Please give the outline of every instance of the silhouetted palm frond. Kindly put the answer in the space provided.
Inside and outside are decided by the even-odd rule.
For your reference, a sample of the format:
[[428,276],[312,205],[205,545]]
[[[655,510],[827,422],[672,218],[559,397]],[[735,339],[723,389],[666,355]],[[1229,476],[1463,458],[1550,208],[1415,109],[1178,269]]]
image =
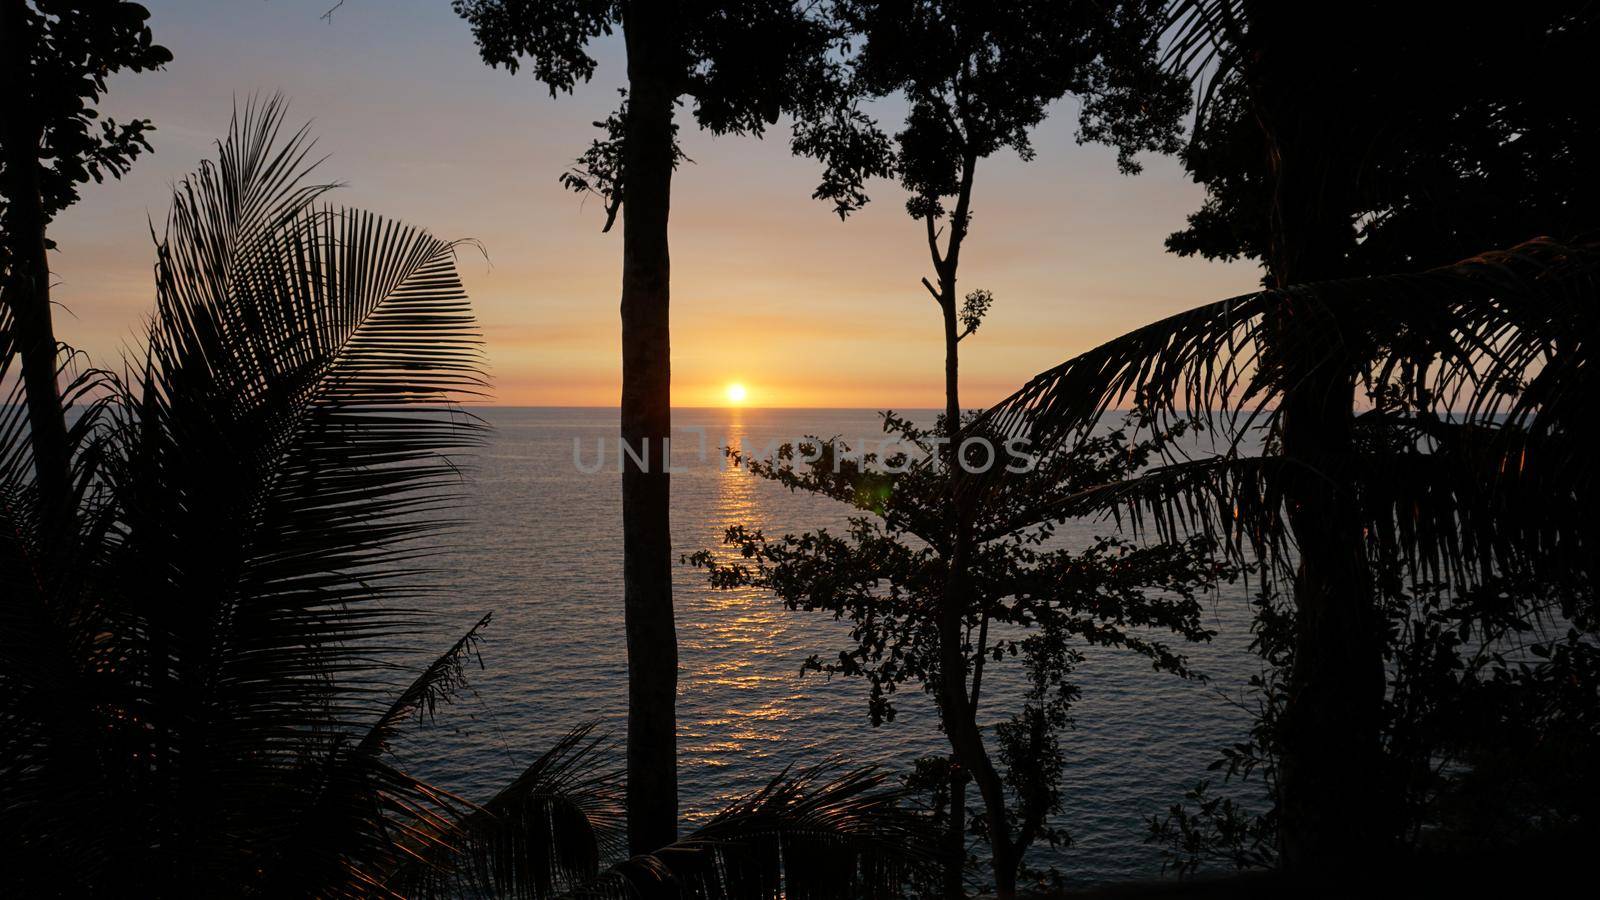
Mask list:
[[[648,886],[647,869],[677,879],[697,896],[750,896],[756,886],[798,896],[866,896],[901,877],[915,823],[877,776],[818,769],[779,779],[658,858],[600,876],[622,846],[618,781],[589,725],[574,730],[481,806],[406,772],[391,752],[398,737],[460,692],[488,615],[420,670],[409,664],[438,623],[420,608],[437,587],[429,558],[445,547],[461,478],[454,456],[480,441],[482,425],[454,403],[481,388],[479,341],[448,243],[366,213],[317,206],[327,186],[310,183],[306,133],[282,133],[283,105],[276,100],[244,109],[212,162],[181,184],[157,251],[157,307],[144,353],[121,379],[94,370],[66,379],[76,490],[70,537],[44,547],[23,403],[0,404],[0,715],[0,828],[15,841],[7,886],[34,896],[544,896]],[[15,355],[8,318],[0,311],[0,385],[9,390]]]
[[1163,33],[1165,47],[1162,62],[1167,69],[1193,81],[1200,98],[1196,106],[1197,121],[1202,118],[1219,81],[1230,74],[1240,42],[1239,38],[1246,16],[1239,0],[1167,0]]
[[[1504,571],[1559,556],[1568,567],[1582,546],[1593,546],[1593,531],[1581,525],[1579,497],[1592,496],[1592,414],[1597,395],[1588,355],[1600,316],[1600,249],[1541,240],[1425,273],[1345,280],[1249,294],[1196,308],[1126,334],[1041,374],[975,422],[971,429],[1024,439],[1043,453],[1090,434],[1107,411],[1121,404],[1147,409],[1158,424],[1192,416],[1208,422],[1221,438],[1194,460],[1171,458],[1138,480],[1084,492],[1061,504],[1060,514],[1088,514],[1096,504],[1152,525],[1165,536],[1197,529],[1225,533],[1280,561],[1289,544],[1277,485],[1293,474],[1272,456],[1282,398],[1323,367],[1342,366],[1341,378],[1364,385],[1375,408],[1359,420],[1356,470],[1371,539],[1383,538],[1421,572],[1472,582],[1497,566]],[[1011,475],[997,468],[968,489],[994,491]]]
[[503,790],[452,827],[450,848],[400,869],[389,884],[405,896],[536,898],[561,896],[592,887],[605,861],[613,858],[625,848],[625,826],[622,810],[621,773],[601,758],[609,740],[596,735],[593,724],[573,729]]
[[784,898],[811,900],[900,896],[912,877],[912,868],[935,858],[925,819],[908,807],[903,790],[884,787],[885,776],[867,769],[843,770],[835,763],[796,770],[785,770],[760,790],[731,804],[683,840],[649,855],[635,857],[613,868],[582,896],[646,898],[657,897],[756,900]]
[[[180,184],[158,253],[156,311],[143,364],[108,413],[114,419],[102,489],[118,511],[101,590],[115,611],[104,625],[116,657],[127,660],[128,716],[152,723],[141,739],[168,792],[146,813],[165,851],[205,863],[197,881],[235,884],[301,833],[294,807],[322,802],[326,794],[306,775],[307,758],[334,756],[386,713],[381,671],[398,663],[419,623],[405,608],[424,594],[422,561],[461,480],[448,455],[473,445],[478,426],[455,411],[450,398],[480,384],[478,341],[448,243],[364,213],[314,207],[324,188],[306,183],[308,146],[303,131],[278,141],[283,108],[275,102],[247,109],[219,148],[219,159]],[[374,770],[398,802],[444,801],[396,772]],[[400,846],[387,820],[371,817],[367,841]],[[240,836],[248,836],[258,857],[239,857]]]

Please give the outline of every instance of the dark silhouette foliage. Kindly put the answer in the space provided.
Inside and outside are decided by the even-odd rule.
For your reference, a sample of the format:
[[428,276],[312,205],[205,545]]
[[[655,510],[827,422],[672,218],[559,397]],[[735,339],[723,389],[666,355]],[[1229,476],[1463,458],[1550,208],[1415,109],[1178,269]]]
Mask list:
[[[124,376],[88,369],[71,380],[74,531],[47,548],[29,454],[30,409],[0,404],[0,666],[0,830],[17,852],[6,877],[13,890],[48,896],[558,896],[576,891],[631,896],[851,896],[892,894],[918,856],[920,820],[878,774],[826,765],[783,774],[684,840],[623,863],[619,775],[588,726],[576,728],[496,795],[476,803],[404,771],[392,750],[401,733],[429,726],[466,684],[488,614],[439,655],[416,666],[416,642],[445,625],[421,610],[441,576],[429,558],[448,542],[462,473],[458,457],[478,443],[483,426],[453,402],[482,388],[480,340],[454,266],[455,245],[367,213],[321,205],[328,186],[310,182],[306,132],[284,133],[279,102],[246,108],[211,162],[180,184],[156,253],[157,306],[141,356],[128,360]],[[9,330],[0,333],[0,384],[17,358]]]
[[[944,454],[953,454],[963,419],[959,379],[959,342],[974,334],[995,299],[987,290],[958,291],[959,263],[973,217],[973,186],[980,161],[1006,149],[1032,159],[1031,134],[1055,103],[1070,95],[1080,103],[1079,139],[1114,145],[1123,172],[1137,171],[1136,153],[1176,151],[1180,120],[1188,101],[1184,80],[1161,67],[1158,46],[1164,20],[1159,3],[1141,1],[1109,3],[841,2],[824,5],[842,37],[842,100],[798,117],[793,149],[823,162],[823,180],[814,193],[844,218],[867,202],[869,179],[893,176],[908,194],[907,212],[923,223],[934,280],[921,279],[942,313],[945,354]],[[983,798],[997,891],[1012,897],[1023,853],[1038,835],[1040,814],[1029,808],[1015,824],[1006,788],[975,717],[977,689],[968,690],[961,624],[982,607],[969,593],[969,558],[978,551],[972,534],[974,513],[957,496],[961,467],[946,459],[948,497],[940,509],[948,542],[944,600],[921,610],[938,633],[943,679],[935,682],[942,723],[952,746],[945,895],[958,896],[964,849],[965,784],[974,779]],[[908,107],[902,129],[890,136],[862,109],[864,100],[902,101]]]
[[[1065,452],[1047,454],[972,525],[971,603],[962,609],[959,681],[970,698],[970,716],[1004,716],[991,737],[1005,790],[1007,839],[1022,851],[1039,841],[1063,845],[1070,837],[1052,815],[1059,811],[1072,708],[1080,693],[1073,676],[1087,646],[1113,648],[1143,655],[1155,670],[1197,679],[1177,641],[1208,641],[1200,599],[1236,572],[1217,560],[1207,537],[1141,546],[1110,535],[1084,548],[1065,548],[1056,541],[1056,506],[1091,486],[1117,484],[1133,476],[1186,428],[1141,437],[1142,423],[1132,420]],[[770,590],[790,609],[825,613],[852,623],[849,645],[806,661],[807,671],[862,679],[870,685],[868,715],[875,726],[894,720],[896,692],[909,685],[939,698],[939,686],[948,676],[940,635],[949,569],[957,540],[946,511],[952,494],[949,456],[938,448],[944,425],[928,429],[886,412],[884,429],[901,447],[886,455],[856,451],[835,438],[782,446],[772,460],[750,459],[730,450],[732,461],[782,486],[834,499],[863,511],[841,535],[823,531],[777,537],[736,525],[726,534],[727,555],[704,549],[688,558],[719,588],[758,587]],[[1015,667],[1029,687],[1021,697],[983,691],[984,672],[993,667]],[[940,802],[964,802],[964,792],[951,793],[951,772],[929,760],[925,779]],[[966,854],[964,847],[953,874],[959,885]]]
[[[1392,806],[1350,806],[1382,828],[1397,853],[1477,852],[1491,845],[1580,840],[1596,826],[1582,803],[1566,803],[1593,790],[1591,766],[1552,769],[1537,762],[1547,751],[1572,759],[1600,737],[1590,710],[1600,691],[1588,661],[1594,644],[1593,425],[1573,404],[1592,401],[1593,385],[1584,373],[1595,322],[1595,249],[1536,242],[1424,273],[1301,285],[1212,303],[1137,330],[1045,373],[980,419],[978,426],[1054,447],[1086,440],[1108,409],[1133,396],[1155,406],[1158,421],[1203,416],[1223,438],[1212,453],[1170,458],[1123,482],[1085,490],[1057,507],[1068,514],[1114,513],[1138,533],[1169,540],[1198,534],[1216,537],[1238,564],[1259,564],[1263,585],[1255,627],[1263,674],[1251,684],[1256,724],[1246,740],[1224,752],[1218,764],[1230,776],[1261,775],[1269,793],[1265,809],[1200,791],[1156,825],[1182,868],[1218,858],[1255,866],[1280,859],[1285,718],[1302,644],[1298,609],[1284,598],[1303,549],[1289,523],[1283,479],[1294,468],[1280,441],[1285,394],[1298,388],[1285,357],[1318,366],[1361,360],[1349,377],[1361,384],[1370,408],[1354,416],[1355,453],[1349,476],[1362,552],[1360,570],[1383,618],[1384,693],[1376,735],[1381,756],[1363,791],[1383,792]],[[1269,325],[1288,292],[1329,326],[1295,331],[1291,342]],[[1004,495],[1004,473],[971,489]],[[1528,781],[1503,778],[1522,765],[1540,772]],[[1505,805],[1490,813],[1496,784]],[[1512,803],[1517,782],[1530,788]]]
[[[1542,236],[1567,238],[1593,228],[1600,183],[1588,161],[1600,150],[1600,126],[1586,99],[1587,59],[1600,19],[1581,5],[1539,2],[1523,6],[1494,29],[1446,4],[1302,4],[1303,17],[1261,16],[1256,4],[1231,2],[1177,5],[1193,29],[1191,65],[1209,62],[1194,138],[1180,156],[1193,178],[1207,189],[1206,202],[1167,243],[1171,251],[1213,258],[1267,259],[1272,168],[1255,117],[1267,75],[1250,55],[1263,45],[1294,46],[1293,71],[1276,70],[1272,75],[1306,107],[1342,123],[1327,132],[1333,143],[1322,151],[1344,168],[1329,178],[1326,200],[1347,222],[1340,248],[1346,274],[1381,274],[1430,268]],[[1187,7],[1212,7],[1200,17]]]
[[72,3],[43,0],[5,0],[0,5],[0,309],[12,346],[22,359],[20,376],[35,425],[30,434],[35,475],[47,504],[45,530],[53,535],[72,526],[61,519],[71,506],[67,427],[60,417],[61,399],[56,378],[58,348],[53,326],[47,251],[53,246],[46,231],[55,215],[77,200],[80,184],[123,175],[140,152],[151,150],[145,134],[153,128],[148,120],[101,121],[96,105],[106,90],[106,78],[115,71],[141,71],[159,67],[172,58],[166,49],[154,43],[144,6],[118,0]]

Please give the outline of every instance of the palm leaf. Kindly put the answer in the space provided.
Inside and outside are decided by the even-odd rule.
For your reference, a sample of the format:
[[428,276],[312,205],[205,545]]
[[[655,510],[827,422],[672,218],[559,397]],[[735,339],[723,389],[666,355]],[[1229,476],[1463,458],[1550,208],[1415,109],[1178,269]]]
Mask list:
[[625,826],[622,811],[621,773],[600,759],[610,744],[589,724],[575,728],[522,772],[517,779],[451,827],[451,848],[401,869],[388,883],[407,896],[488,896],[510,898],[543,898],[567,894],[594,884],[603,862],[625,848]]
[[[181,762],[179,773],[222,802],[174,825],[200,846],[254,832],[267,848],[293,839],[292,819],[240,822],[232,813],[278,802],[282,771],[295,769],[310,733],[337,747],[365,726],[382,695],[371,674],[386,658],[405,653],[418,622],[404,610],[427,590],[422,563],[460,480],[447,455],[470,446],[476,424],[456,413],[448,398],[480,385],[478,340],[453,263],[452,245],[365,213],[315,208],[321,188],[305,185],[303,134],[276,145],[282,108],[270,103],[257,114],[249,109],[221,148],[219,161],[182,185],[157,262],[158,306],[142,388],[126,401],[139,415],[126,447],[128,466],[117,490],[135,494],[120,553],[174,562],[134,582],[133,604],[144,620],[128,625],[161,641],[160,672],[182,689],[180,719],[201,733],[172,735],[173,744],[200,742],[200,753],[158,746]],[[384,803],[406,805],[423,788],[357,753],[392,790]],[[368,844],[394,845],[376,816]]]
[[[471,448],[481,427],[454,402],[481,387],[479,342],[453,263],[453,245],[365,213],[316,206],[327,186],[307,183],[309,144],[303,132],[282,133],[283,104],[275,100],[242,111],[213,162],[179,185],[157,256],[157,305],[144,357],[81,424],[84,499],[96,543],[70,568],[86,588],[50,611],[62,640],[40,643],[55,667],[18,655],[15,668],[96,674],[65,681],[56,696],[70,702],[59,718],[107,724],[105,783],[137,787],[125,810],[135,825],[110,849],[68,837],[57,853],[77,851],[148,875],[151,891],[175,877],[195,891],[251,883],[279,849],[292,845],[304,812],[324,797],[317,761],[348,755],[392,707],[387,694],[423,620],[408,608],[427,591],[428,555],[437,551],[461,475],[450,455]],[[367,817],[371,846],[403,847],[393,829],[409,816],[445,823],[450,799],[364,754],[384,815]],[[5,477],[20,461],[14,419],[0,421]],[[6,546],[8,570],[27,561],[24,539]],[[3,483],[6,517],[15,518],[16,481]],[[71,759],[64,733],[43,754]]]
[[462,637],[416,676],[356,743],[339,736],[321,759],[310,763],[317,797],[306,808],[285,846],[271,849],[271,859],[262,866],[269,894],[364,897],[405,864],[453,853],[458,821],[471,814],[471,805],[393,767],[386,758],[408,718],[432,719],[438,708],[466,686],[465,663],[476,654],[481,632],[491,620],[486,614]]
[[867,769],[843,770],[836,764],[824,764],[796,771],[786,769],[763,788],[729,806],[682,841],[618,865],[587,895],[624,897],[731,898],[793,898],[797,900],[899,896],[910,881],[914,867],[932,861],[934,845],[923,818],[908,808],[903,790],[884,788],[885,776]]
[[[1513,571],[1541,561],[1569,568],[1580,547],[1594,545],[1576,516],[1538,518],[1534,496],[1550,511],[1573,509],[1572,496],[1592,496],[1592,418],[1576,412],[1596,400],[1587,350],[1595,342],[1598,248],[1540,241],[1425,273],[1345,280],[1249,294],[1196,308],[1129,333],[1043,373],[975,421],[968,431],[1025,439],[1042,454],[1088,436],[1119,403],[1145,408],[1159,424],[1194,415],[1210,421],[1224,439],[1209,460],[1170,459],[1139,482],[1104,486],[1062,503],[1061,514],[1142,507],[1163,536],[1194,529],[1231,532],[1280,564],[1289,545],[1276,480],[1289,474],[1281,463],[1250,462],[1246,445],[1258,436],[1271,452],[1282,399],[1328,365],[1346,366],[1343,377],[1363,383],[1382,408],[1402,414],[1368,416],[1363,424],[1365,452],[1383,451],[1359,466],[1371,534],[1383,536],[1416,570],[1472,583],[1492,570]],[[998,467],[964,487],[988,495],[1016,477]],[[1279,311],[1289,307],[1299,319],[1286,326]]]

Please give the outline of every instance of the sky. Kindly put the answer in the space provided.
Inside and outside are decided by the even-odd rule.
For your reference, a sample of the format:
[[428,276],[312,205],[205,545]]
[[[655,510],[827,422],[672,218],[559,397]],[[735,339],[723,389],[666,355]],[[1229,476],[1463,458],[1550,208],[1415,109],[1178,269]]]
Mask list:
[[[348,0],[327,22],[320,18],[333,0],[146,0],[156,38],[175,58],[162,72],[114,75],[102,114],[153,119],[155,155],[142,157],[123,181],[83,187],[83,199],[52,226],[57,335],[107,367],[136,346],[153,302],[149,221],[165,218],[173,184],[211,154],[236,101],[279,91],[289,100],[289,123],[310,122],[324,161],[319,176],[346,184],[332,199],[424,227],[441,238],[476,238],[487,253],[463,253],[458,264],[485,334],[495,404],[525,406],[615,406],[620,393],[620,227],[604,235],[601,203],[566,192],[556,178],[597,133],[592,124],[613,108],[624,71],[620,39],[599,43],[594,81],[556,99],[530,75],[488,68],[447,0]],[[812,196],[818,164],[791,156],[783,123],[762,140],[701,134],[684,115],[685,164],[675,176],[671,227],[674,406],[721,406],[729,384],[742,384],[755,407],[930,408],[942,406],[941,316],[918,281],[932,274],[922,225],[906,215],[902,190],[887,180],[870,185],[872,204],[843,223]],[[1253,266],[1176,258],[1161,245],[1203,195],[1172,159],[1149,158],[1141,176],[1120,176],[1110,150],[1075,143],[1076,113],[1069,100],[1035,133],[1032,163],[1008,154],[980,162],[975,181],[972,229],[962,256],[960,289],[987,288],[997,298],[981,330],[961,343],[964,406],[988,405],[1008,395],[1033,375],[1129,329],[1196,304],[1252,290],[1259,275]]]

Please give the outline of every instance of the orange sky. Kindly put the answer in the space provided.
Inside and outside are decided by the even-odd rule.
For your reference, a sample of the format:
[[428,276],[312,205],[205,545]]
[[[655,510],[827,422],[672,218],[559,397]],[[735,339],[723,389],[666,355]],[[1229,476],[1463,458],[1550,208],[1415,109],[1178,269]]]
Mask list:
[[[145,217],[163,218],[171,183],[194,167],[225,128],[233,96],[280,90],[291,99],[290,121],[314,120],[326,176],[349,184],[335,199],[419,224],[445,238],[477,237],[490,256],[463,255],[461,269],[486,334],[497,404],[615,406],[619,388],[620,229],[602,236],[600,207],[563,191],[555,176],[592,138],[591,122],[609,110],[621,73],[615,42],[601,48],[602,71],[575,96],[552,100],[532,77],[492,70],[480,63],[466,28],[441,0],[350,0],[329,24],[318,20],[328,0],[218,3],[147,0],[157,38],[176,55],[166,72],[114,78],[108,114],[155,119],[155,156],[141,159],[125,182],[85,186],[83,201],[62,216],[52,231],[59,335],[106,365],[133,343],[151,304],[151,252]],[[810,196],[816,164],[789,157],[782,128],[766,140],[713,139],[685,125],[685,150],[693,160],[675,179],[672,225],[674,403],[681,406],[721,405],[728,382],[747,385],[749,405],[926,408],[941,405],[942,353],[938,312],[918,281],[930,271],[921,227],[904,214],[903,197],[892,183],[878,184],[870,207],[844,224]],[[962,260],[961,285],[992,289],[997,302],[980,332],[962,343],[965,404],[992,404],[1037,372],[1118,333],[1199,302],[1252,289],[1254,267],[1181,260],[1163,252],[1161,242],[1199,202],[1200,193],[1170,160],[1152,160],[1142,177],[1121,177],[1108,151],[1074,144],[1072,108],[1064,105],[1036,136],[1037,160],[1026,164],[1009,155],[981,164],[976,181],[973,230]]]

